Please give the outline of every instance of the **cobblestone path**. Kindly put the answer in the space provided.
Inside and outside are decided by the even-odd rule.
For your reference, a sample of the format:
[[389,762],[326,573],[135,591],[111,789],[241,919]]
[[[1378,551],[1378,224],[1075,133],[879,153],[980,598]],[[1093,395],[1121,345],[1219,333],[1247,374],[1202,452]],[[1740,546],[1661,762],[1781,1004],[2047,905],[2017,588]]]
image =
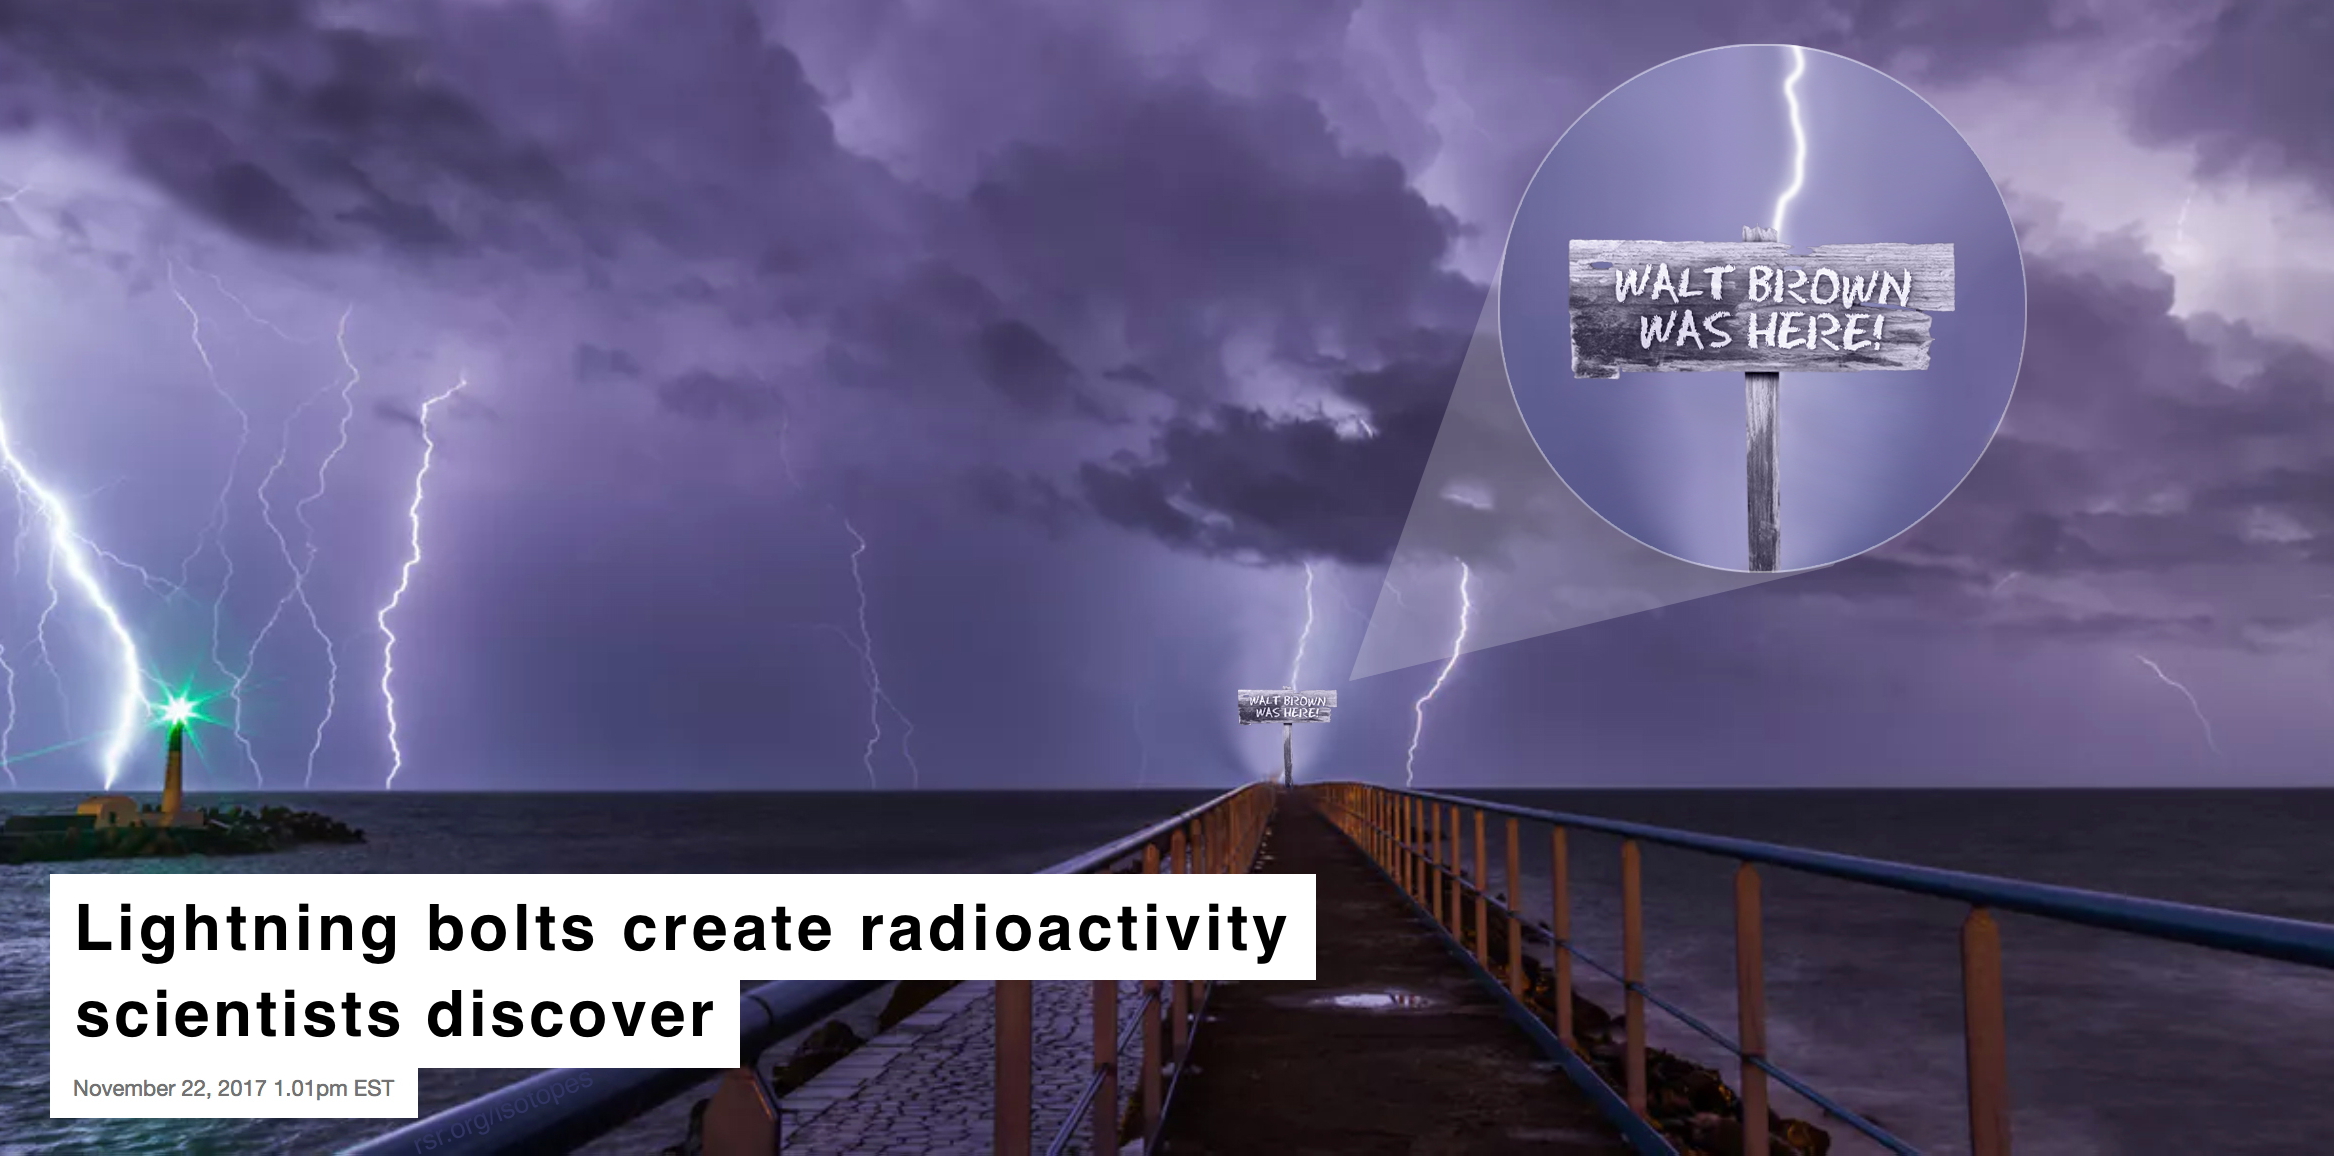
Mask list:
[[[816,1156],[986,1156],[993,1138],[994,1040],[992,987],[986,982],[962,984],[838,1062],[786,1097],[786,1152]],[[1041,1151],[1053,1139],[1092,1074],[1091,986],[1083,982],[1041,982],[1034,984],[1033,1135]],[[1122,983],[1118,1005],[1121,1030],[1133,1022],[1141,994],[1137,984]],[[1087,1152],[1085,1125],[1070,1152]],[[1124,1113],[1132,1082],[1122,1080],[1120,1113]],[[1139,1044],[1121,1058],[1129,1069]]]

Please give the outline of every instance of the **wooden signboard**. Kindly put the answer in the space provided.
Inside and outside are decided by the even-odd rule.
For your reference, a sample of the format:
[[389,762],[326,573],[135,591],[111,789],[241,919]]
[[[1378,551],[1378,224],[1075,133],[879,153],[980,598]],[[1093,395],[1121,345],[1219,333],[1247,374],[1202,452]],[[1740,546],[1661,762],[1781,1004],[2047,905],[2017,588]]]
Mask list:
[[1283,786],[1293,786],[1293,725],[1298,722],[1327,722],[1336,704],[1337,691],[1301,691],[1285,688],[1280,690],[1238,690],[1237,695],[1239,723],[1284,723],[1284,761]]
[[1613,378],[1624,372],[1732,371],[1745,373],[1751,571],[1774,571],[1779,550],[1779,489],[1776,430],[1780,372],[1841,372],[1926,369],[1929,365],[1930,313],[1954,309],[1953,245],[1888,243],[1823,246],[1795,255],[1768,228],[1746,227],[1740,243],[1573,240],[1569,252],[1573,377]]
[[1284,690],[1239,690],[1237,702],[1240,723],[1262,723],[1327,722],[1336,704],[1337,691],[1298,691]]

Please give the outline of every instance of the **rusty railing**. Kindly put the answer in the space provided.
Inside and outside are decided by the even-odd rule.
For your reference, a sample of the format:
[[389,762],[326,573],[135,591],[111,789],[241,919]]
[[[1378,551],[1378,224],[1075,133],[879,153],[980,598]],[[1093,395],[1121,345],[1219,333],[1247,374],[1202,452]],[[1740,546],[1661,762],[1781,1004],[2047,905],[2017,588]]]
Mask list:
[[[1768,1156],[1769,1128],[1750,1124],[1768,1118],[1769,1080],[1782,1084],[1836,1120],[1893,1152],[1919,1156],[1911,1144],[1820,1092],[1769,1059],[1766,1043],[1760,866],[1770,866],[1970,904],[1960,932],[1970,1147],[1973,1156],[2007,1156],[2010,1150],[2009,1087],[1999,928],[1993,912],[2004,911],[2334,970],[2334,926],[1924,867],[1449,795],[1355,783],[1331,783],[1310,787],[1342,829],[1430,916],[1460,943],[1466,896],[1475,898],[1473,957],[1519,1001],[1525,996],[1524,939],[1549,942],[1556,1038],[1576,1055],[1572,996],[1574,960],[1620,983],[1625,997],[1621,1096],[1640,1120],[1647,1120],[1645,1007],[1650,1004],[1737,1057],[1744,1156]],[[1738,861],[1733,880],[1737,1029],[1733,1039],[1655,992],[1645,984],[1641,844],[1656,844]],[[1568,833],[1576,829],[1620,838],[1623,957],[1618,970],[1586,954],[1573,942]],[[1549,829],[1550,908],[1545,931],[1521,912],[1522,822]],[[1503,819],[1503,894],[1495,895],[1487,869],[1488,821],[1493,815]],[[1506,958],[1492,960],[1487,931],[1494,914],[1506,918]],[[1464,860],[1468,812],[1472,814],[1473,871]]]
[[[1092,984],[1093,1066],[1090,1078],[1046,1150],[1052,1156],[1069,1150],[1082,1123],[1091,1127],[1088,1151],[1098,1156],[1116,1156],[1119,1150],[1120,1058],[1140,1035],[1136,1097],[1142,1111],[1141,1133],[1146,1151],[1155,1149],[1159,1126],[1183,1068],[1212,984],[1174,979],[1145,980],[1134,1024],[1122,1032],[1118,1026],[1118,982],[1098,981]],[[1239,788],[1104,847],[1047,869],[1046,874],[1106,873],[1134,868],[1146,873],[1245,873],[1254,864],[1272,809],[1274,792],[1269,786],[1258,784]],[[999,981],[995,986],[996,1071],[993,1152],[998,1156],[1031,1156],[1034,1130],[1032,1091],[1034,988],[1030,981]]]

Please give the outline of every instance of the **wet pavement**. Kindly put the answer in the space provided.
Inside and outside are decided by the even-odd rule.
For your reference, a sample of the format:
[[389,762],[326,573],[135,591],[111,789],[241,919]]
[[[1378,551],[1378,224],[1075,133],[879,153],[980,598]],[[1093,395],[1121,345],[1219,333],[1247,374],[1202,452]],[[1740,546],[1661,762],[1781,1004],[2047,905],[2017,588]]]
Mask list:
[[1631,1151],[1583,1092],[1545,1058],[1365,855],[1295,793],[1282,795],[1260,871],[1316,874],[1320,932],[1315,982],[1216,985],[1193,1045],[1190,1070],[1174,1094],[1162,1139],[1162,1156],[1228,1156],[1235,1153],[1437,1156],[1513,1154],[1621,1156]]

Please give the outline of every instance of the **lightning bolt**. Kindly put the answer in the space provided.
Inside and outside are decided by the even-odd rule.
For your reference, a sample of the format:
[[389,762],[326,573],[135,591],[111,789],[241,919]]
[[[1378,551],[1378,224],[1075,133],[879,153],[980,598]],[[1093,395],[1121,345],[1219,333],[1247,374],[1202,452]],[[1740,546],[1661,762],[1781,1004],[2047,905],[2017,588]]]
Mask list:
[[[347,324],[354,309],[351,305],[342,315],[335,336],[336,346],[347,373],[338,392],[341,407],[335,443],[318,463],[313,488],[294,505],[294,515],[304,534],[305,552],[298,579],[303,585],[312,570],[317,554],[314,529],[307,517],[307,509],[326,494],[329,469],[348,444],[350,423],[353,416],[353,392],[362,377],[346,345]],[[337,710],[337,687],[340,671],[334,644],[330,636],[318,629],[328,667],[326,707],[316,727],[306,762],[303,786],[312,784],[315,765],[325,733]]]
[[[339,440],[317,469],[315,488],[295,505],[295,516],[303,532],[303,556],[296,561],[287,535],[275,516],[275,507],[270,495],[277,478],[286,466],[292,432],[300,417],[335,387],[323,385],[301,401],[286,418],[279,434],[276,456],[257,487],[263,522],[279,546],[279,555],[289,575],[289,584],[247,649],[236,687],[248,679],[255,666],[258,652],[290,606],[298,604],[312,633],[321,642],[330,671],[327,704],[307,761],[304,785],[312,784],[315,756],[337,704],[338,667],[334,646],[306,592],[306,584],[316,556],[313,527],[306,518],[305,508],[325,491],[328,467],[347,442],[347,422],[354,406],[349,394],[359,373],[348,354],[345,339],[349,311],[344,311],[335,337],[348,375],[339,382],[342,411]],[[275,330],[275,326],[252,314],[254,320]],[[241,703],[236,701],[238,724]],[[260,771],[254,760],[255,777]]]
[[459,375],[456,385],[427,399],[420,408],[418,422],[424,448],[414,480],[412,497],[408,507],[409,531],[409,553],[400,568],[398,583],[388,599],[376,613],[376,623],[384,639],[382,675],[380,681],[387,727],[386,736],[393,759],[383,788],[393,788],[395,778],[403,766],[393,684],[396,636],[389,626],[389,616],[398,609],[410,585],[412,572],[422,559],[421,532],[421,513],[427,476],[433,463],[435,446],[429,424],[431,410],[437,405],[450,399],[468,385],[466,375]]
[[2187,701],[2202,727],[2204,738],[2216,759],[2225,762],[2225,756],[2218,746],[2212,723],[2202,710],[2199,700],[2188,687],[2172,678],[2154,661],[2143,655],[2134,653],[2134,657],[2149,668],[2160,681],[2178,691]]
[[[114,640],[119,661],[117,695],[112,730],[100,755],[107,789],[117,780],[139,730],[141,718],[148,705],[142,689],[142,664],[136,643],[95,571],[92,553],[84,548],[84,540],[64,500],[37,477],[15,451],[6,421],[0,418],[0,464],[6,467],[21,495],[31,499],[48,528],[52,607],[55,601],[54,568],[61,561],[69,579]],[[13,704],[13,671],[6,676]],[[13,710],[8,730],[13,731]],[[44,610],[43,625],[49,616]]]
[[863,755],[863,763],[872,788],[878,784],[873,762],[874,753],[882,738],[879,704],[886,705],[902,723],[901,754],[911,769],[911,789],[920,789],[920,768],[913,756],[910,745],[915,727],[885,692],[869,625],[869,600],[860,561],[868,549],[868,542],[847,516],[841,516],[842,524],[856,544],[849,557],[851,573],[856,593],[859,631],[858,647],[862,661],[863,674],[870,688],[869,711],[871,733]]
[[4,684],[5,701],[8,714],[5,723],[0,725],[0,772],[5,774],[12,789],[20,785],[13,769],[12,740],[17,720],[18,708],[16,696],[16,669],[8,662],[5,642],[0,640],[0,684]]
[[[836,517],[855,544],[847,558],[856,596],[858,637],[830,624],[821,624],[844,640],[860,658],[862,678],[868,688],[870,733],[863,754],[863,763],[871,788],[880,786],[873,759],[883,737],[881,713],[887,710],[901,723],[900,752],[911,772],[911,789],[920,789],[921,770],[912,752],[912,738],[917,728],[884,687],[870,627],[870,602],[861,563],[870,545],[852,521],[831,503],[821,500],[820,504]],[[799,490],[806,490],[794,469],[787,443],[792,418],[782,411],[777,438],[778,459],[788,483]]]
[[[331,653],[331,638],[324,634],[324,624],[315,617],[315,605],[308,603],[308,563],[315,563],[315,531],[311,527],[303,544],[307,561],[292,559],[292,541],[275,518],[275,500],[270,496],[292,450],[292,432],[305,412],[331,390],[331,385],[322,385],[288,412],[281,430],[275,433],[275,458],[259,478],[259,521],[275,539],[275,556],[280,557],[291,580],[257,633],[252,634],[252,646],[243,648],[243,669],[236,676],[236,687],[242,687],[252,676],[252,668],[259,665],[259,651],[291,605],[297,602],[308,619],[308,631],[324,642],[324,649]],[[253,758],[249,743],[245,743],[245,757],[252,760],[252,778],[266,782],[266,775],[259,774],[259,759]],[[244,704],[239,697],[235,707],[239,723]],[[315,775],[315,766],[309,766],[310,779]]]
[[[57,556],[53,548],[44,558],[43,582],[49,597],[36,621],[35,646],[40,662],[47,671],[60,705],[60,714],[68,729],[73,728],[70,696],[65,685],[62,673],[56,665],[48,641],[48,625],[61,604],[61,594],[56,575]],[[20,501],[28,502],[38,509],[40,504],[35,492],[19,480],[17,484]]]
[[2175,256],[2185,247],[2185,227],[2199,186],[2192,184],[2184,199],[2176,219],[2174,244]]
[[1304,566],[1305,580],[1305,598],[1306,614],[1304,626],[1297,643],[1288,688],[1293,690],[1298,686],[1301,666],[1315,622],[1315,604],[1314,599],[1315,569],[1308,561]]
[[235,414],[239,424],[238,438],[225,479],[215,497],[210,518],[198,533],[194,547],[181,562],[177,586],[188,586],[192,566],[208,546],[215,546],[223,567],[218,594],[211,608],[210,656],[213,665],[230,681],[229,696],[233,708],[230,721],[232,734],[256,778],[260,771],[250,743],[242,730],[244,676],[238,675],[221,657],[222,612],[236,574],[232,553],[227,549],[225,540],[231,517],[230,497],[253,431],[249,414],[224,387],[204,340],[202,316],[177,283],[175,259],[165,263],[168,288],[190,317],[190,337],[211,387]]
[[1471,618],[1471,568],[1464,560],[1460,560],[1460,579],[1458,587],[1461,603],[1458,627],[1449,657],[1426,692],[1414,704],[1414,731],[1406,757],[1406,786],[1415,783],[1415,759],[1422,737],[1425,705],[1441,690],[1463,652]]
[[1806,59],[1803,47],[1791,46],[1793,66],[1784,83],[1783,91],[1789,110],[1795,150],[1791,183],[1778,197],[1773,213],[1774,227],[1778,238],[1782,237],[1788,208],[1804,186],[1808,144],[1797,87],[1806,70]]
[[215,273],[206,273],[220,294],[236,305],[250,322],[268,329],[287,343],[304,346],[310,340],[292,335],[271,320],[256,313],[249,304],[229,289],[224,280]]
[[2005,574],[1994,583],[1989,591],[1989,595],[1998,595],[2013,580],[2021,576],[2021,572],[2014,570]]

